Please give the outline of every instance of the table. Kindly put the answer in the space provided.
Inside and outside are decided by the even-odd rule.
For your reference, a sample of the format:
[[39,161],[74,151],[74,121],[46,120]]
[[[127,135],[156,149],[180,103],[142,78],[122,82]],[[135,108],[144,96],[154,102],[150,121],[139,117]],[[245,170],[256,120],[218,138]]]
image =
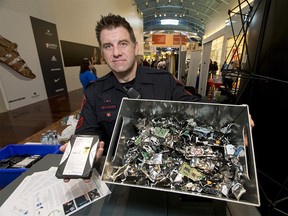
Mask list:
[[211,79],[210,81],[210,78],[207,82],[208,89],[209,88],[213,86],[215,87],[215,89],[221,88],[219,87],[223,85],[223,82],[215,82]]
[[[41,138],[41,134],[44,133],[45,133],[49,130],[55,130],[59,133],[60,133],[68,126],[66,125],[60,124],[63,118],[59,120],[50,125],[43,129],[19,142],[18,143],[18,144],[22,144],[31,142],[35,143],[33,142],[39,143]],[[79,110],[76,111],[71,113],[69,116],[72,115],[76,115],[81,111]]]
[[[109,187],[112,193],[109,195],[97,201],[73,214],[81,216],[86,215],[115,215],[119,216],[124,215],[129,215],[133,216],[138,215],[160,216],[168,215],[172,216],[187,215],[199,215],[203,216],[226,215],[226,202],[184,195],[173,193],[169,193],[161,191],[130,187],[118,185],[108,184]],[[0,192],[0,207],[26,176],[36,172],[47,170],[53,166],[58,166],[60,160],[63,155],[49,154],[35,164],[28,170],[7,186]],[[103,164],[104,158],[103,159],[101,164]]]
[[209,97],[207,96],[205,96],[201,98],[201,102],[208,103],[221,103],[221,104],[225,103],[226,99],[227,101],[227,96],[225,95],[220,95],[219,99],[217,100],[213,98],[209,100]]

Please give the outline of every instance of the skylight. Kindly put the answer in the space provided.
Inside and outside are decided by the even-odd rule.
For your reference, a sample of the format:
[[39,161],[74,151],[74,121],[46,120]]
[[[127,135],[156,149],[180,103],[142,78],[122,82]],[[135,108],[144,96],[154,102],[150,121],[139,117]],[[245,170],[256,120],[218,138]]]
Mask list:
[[179,20],[175,19],[162,19],[161,21],[161,25],[178,25],[179,24]]

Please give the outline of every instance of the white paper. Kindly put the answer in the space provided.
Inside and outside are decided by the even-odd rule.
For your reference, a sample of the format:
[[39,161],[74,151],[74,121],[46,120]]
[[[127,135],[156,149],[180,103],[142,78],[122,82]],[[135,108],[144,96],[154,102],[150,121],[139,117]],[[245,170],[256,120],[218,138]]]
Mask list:
[[52,167],[51,169],[41,172],[37,172],[25,178],[0,208],[0,215],[19,216],[49,215],[54,216],[70,215],[100,199],[111,193],[105,182],[101,181],[99,173],[94,169],[89,183],[84,182],[82,179],[71,179],[67,184],[63,180],[55,178],[56,167]]

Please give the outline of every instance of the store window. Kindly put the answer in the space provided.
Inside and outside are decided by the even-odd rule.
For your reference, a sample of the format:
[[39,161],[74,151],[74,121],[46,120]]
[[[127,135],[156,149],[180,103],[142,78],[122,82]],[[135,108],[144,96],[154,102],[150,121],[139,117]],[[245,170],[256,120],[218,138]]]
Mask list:
[[222,50],[223,46],[224,36],[222,36],[212,41],[212,45],[210,55],[210,61],[209,74],[208,78],[213,77],[213,80],[217,79],[220,74],[221,65],[220,67],[221,59]]
[[239,40],[244,39],[240,36],[237,36],[236,40],[232,37],[227,40],[226,51],[226,57],[225,55],[226,63],[229,65],[234,65],[237,67],[239,67],[241,63],[241,58],[243,51],[243,40],[241,41]]

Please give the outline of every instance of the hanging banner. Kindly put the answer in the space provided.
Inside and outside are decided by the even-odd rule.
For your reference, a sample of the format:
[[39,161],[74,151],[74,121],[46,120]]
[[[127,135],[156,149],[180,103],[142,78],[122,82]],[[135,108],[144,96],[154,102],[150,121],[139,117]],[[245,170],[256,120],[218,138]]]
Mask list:
[[61,47],[64,64],[65,67],[80,66],[82,62],[83,58],[88,58],[92,63],[97,64],[101,64],[101,54],[100,47],[98,47],[72,42],[60,40]]
[[185,35],[173,35],[173,45],[180,45],[180,38],[181,40],[181,45],[186,45],[187,39]]
[[152,44],[165,44],[166,42],[166,35],[152,35]]
[[67,89],[64,71],[60,52],[60,48],[59,43],[56,26],[55,24],[45,21],[30,16],[33,31],[37,49],[42,72],[46,90],[48,98],[62,94],[67,93]]

